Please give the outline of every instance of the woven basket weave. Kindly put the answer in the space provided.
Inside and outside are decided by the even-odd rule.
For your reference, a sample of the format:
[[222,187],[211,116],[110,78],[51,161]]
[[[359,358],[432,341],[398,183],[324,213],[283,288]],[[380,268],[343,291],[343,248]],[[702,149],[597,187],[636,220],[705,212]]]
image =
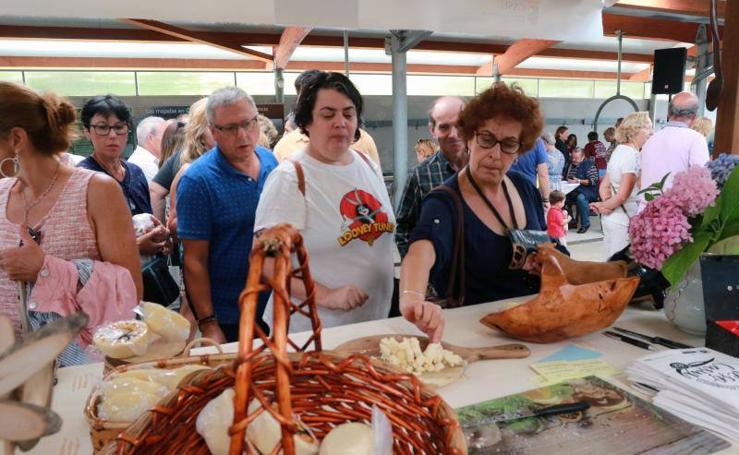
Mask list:
[[[377,405],[392,423],[394,454],[466,454],[465,440],[454,411],[437,395],[416,378],[386,364],[361,355],[345,356],[321,349],[321,327],[314,300],[314,284],[308,266],[308,257],[299,234],[291,226],[281,225],[265,231],[260,237],[251,254],[249,275],[246,288],[240,296],[241,316],[239,351],[232,364],[210,371],[197,372],[189,376],[187,382],[119,435],[104,448],[103,454],[209,454],[206,443],[195,430],[195,422],[202,407],[229,387],[235,387],[234,423],[230,429],[231,439],[230,455],[257,453],[244,439],[246,428],[260,412],[269,412],[281,424],[282,438],[273,453],[295,454],[293,435],[298,429],[294,415],[321,440],[333,427],[346,422],[371,422],[372,405]],[[258,293],[269,288],[273,291],[274,317],[272,338],[268,337],[254,323]],[[303,345],[296,344],[288,336],[289,317],[296,313],[312,320],[313,333]],[[301,279],[309,297],[304,302],[293,305],[288,292],[290,278]],[[262,285],[262,272],[267,256],[273,261],[274,275]],[[247,415],[247,403],[256,397],[263,405]],[[291,267],[291,251],[297,254],[299,266],[293,271]],[[263,343],[255,348],[254,333]],[[288,347],[298,352],[288,353]],[[313,351],[307,352],[312,343]]]

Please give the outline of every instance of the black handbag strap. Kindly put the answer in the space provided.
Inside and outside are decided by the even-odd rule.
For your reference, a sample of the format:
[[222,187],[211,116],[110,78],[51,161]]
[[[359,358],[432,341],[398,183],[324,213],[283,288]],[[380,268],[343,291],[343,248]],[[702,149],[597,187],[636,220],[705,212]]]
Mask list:
[[454,240],[452,258],[449,280],[447,288],[447,296],[448,307],[463,306],[465,295],[465,279],[464,266],[465,262],[464,245],[464,213],[461,195],[448,185],[442,184],[435,188],[432,192],[443,192],[451,196],[456,214],[456,222],[454,226]]
[[509,209],[509,213],[514,226],[513,228],[509,227],[491,201],[486,197],[473,177],[469,166],[466,167],[466,175],[474,189],[489,209],[507,232],[513,229],[519,229],[517,219],[516,219],[512,201],[504,178],[501,182],[507,204]]

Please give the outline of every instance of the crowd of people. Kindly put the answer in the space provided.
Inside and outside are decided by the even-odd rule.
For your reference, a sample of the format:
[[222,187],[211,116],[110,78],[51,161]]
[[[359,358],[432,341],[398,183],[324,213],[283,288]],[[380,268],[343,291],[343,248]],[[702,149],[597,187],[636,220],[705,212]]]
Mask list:
[[[76,137],[77,110],[67,101],[52,94],[40,95],[21,85],[0,81],[0,209],[7,215],[0,218],[0,312],[11,319],[17,334],[30,332],[46,322],[82,310],[91,318],[80,339],[64,352],[62,365],[86,362],[93,330],[110,321],[133,317],[133,309],[147,292],[142,274],[152,258],[169,256],[181,269],[181,310],[204,335],[220,343],[238,339],[238,299],[248,273],[250,249],[262,230],[286,222],[300,230],[310,254],[320,318],[327,327],[387,317],[392,311],[395,248],[403,259],[396,296],[400,313],[435,341],[442,339],[445,308],[537,293],[540,282],[535,259],[515,257],[510,233],[519,230],[546,231],[565,253],[567,227],[575,223],[583,233],[589,229],[591,210],[600,215],[609,256],[628,246],[628,222],[639,207],[638,191],[668,174],[709,160],[705,137],[689,127],[696,121],[697,98],[682,92],[670,101],[670,122],[655,135],[647,113],[635,112],[604,132],[608,147],[592,132],[582,149],[565,125],[545,134],[540,104],[517,87],[498,82],[469,101],[448,95],[435,100],[429,111],[429,140],[420,140],[415,148],[419,163],[411,169],[398,206],[394,209],[383,178],[376,144],[362,127],[363,99],[351,81],[342,74],[308,70],[296,80],[297,101],[288,123],[292,129],[279,138],[272,122],[259,115],[254,99],[237,87],[222,88],[191,105],[188,115],[171,120],[147,116],[136,125],[137,147],[127,160],[122,157],[134,125],[130,108],[114,94],[89,99],[80,110],[81,132],[92,144],[92,155],[82,159],[67,153]],[[273,309],[269,293],[260,296],[256,322],[268,332]],[[149,213],[152,227],[134,231],[131,217]],[[291,285],[294,299],[306,297],[300,280]],[[307,330],[309,321],[294,320],[290,331]],[[568,195],[562,191],[564,182],[578,185]],[[264,273],[272,273],[268,261]]]

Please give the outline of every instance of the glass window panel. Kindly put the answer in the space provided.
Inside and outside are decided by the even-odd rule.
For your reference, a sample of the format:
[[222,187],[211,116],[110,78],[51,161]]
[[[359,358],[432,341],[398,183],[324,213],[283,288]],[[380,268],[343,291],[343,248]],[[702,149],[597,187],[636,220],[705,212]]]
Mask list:
[[234,86],[234,72],[139,72],[138,77],[139,95],[143,96],[152,95],[208,95],[220,88]]
[[383,74],[354,74],[350,73],[350,78],[362,96],[375,95],[392,95],[392,79],[391,75]]
[[111,93],[121,96],[136,96],[134,73],[130,71],[126,72],[82,71],[25,71],[26,82],[29,87],[41,91],[52,91],[60,95],[69,96],[90,96]]
[[[606,99],[616,94],[616,81],[595,80],[594,97],[597,98]],[[633,99],[642,99],[644,95],[644,86],[642,82],[622,81],[621,84],[621,94],[629,97]]]
[[411,96],[442,96],[446,95],[465,96],[473,96],[475,89],[475,80],[473,76],[441,76],[410,75],[407,79],[407,93]]
[[576,80],[554,79],[539,79],[539,97],[546,97],[571,98],[593,98],[593,80]]
[[21,84],[23,83],[23,76],[21,71],[0,71],[0,81],[11,82]]
[[[535,97],[539,97],[538,90],[538,79],[532,78],[511,78],[505,77],[501,80],[509,85],[515,83],[522,88],[522,89],[527,96]],[[491,85],[493,80],[494,79],[490,78],[488,84],[482,87],[483,90]],[[481,90],[478,78],[478,91],[481,91]]]
[[[251,95],[275,95],[275,86],[274,88],[275,77],[273,72],[244,72],[242,73],[236,73],[237,79],[237,86],[244,90]],[[287,93],[288,84],[287,77],[284,77],[284,89]],[[291,81],[291,87],[294,82],[295,81]],[[294,93],[294,86],[292,90]]]
[[646,99],[650,99],[651,97],[651,82],[647,82],[645,83],[644,84],[644,98]]
[[296,73],[283,73],[284,81],[284,95],[297,95],[294,85],[295,81],[300,73]]

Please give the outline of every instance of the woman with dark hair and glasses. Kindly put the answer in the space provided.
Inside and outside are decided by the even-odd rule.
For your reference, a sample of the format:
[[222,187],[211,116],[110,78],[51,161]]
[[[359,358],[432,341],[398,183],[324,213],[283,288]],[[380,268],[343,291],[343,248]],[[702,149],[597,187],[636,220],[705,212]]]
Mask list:
[[87,313],[90,319],[79,340],[68,347],[58,360],[62,366],[85,362],[87,358],[84,348],[90,341],[96,327],[110,321],[131,318],[142,293],[142,281],[134,233],[126,203],[118,184],[107,176],[62,164],[61,154],[68,149],[74,136],[75,108],[67,101],[52,94],[39,95],[26,87],[0,81],[0,172],[4,178],[0,180],[0,256],[0,313],[10,318],[17,335],[25,334],[52,320],[80,311]]
[[[451,297],[455,291],[449,288],[450,278],[458,269],[464,278],[460,296],[467,305],[538,293],[540,278],[526,271],[509,269],[513,253],[507,233],[510,229],[546,230],[541,197],[535,186],[523,175],[508,171],[517,156],[532,148],[542,129],[543,121],[537,100],[526,96],[520,88],[497,83],[467,103],[459,118],[459,128],[469,151],[469,164],[444,183],[444,188],[433,191],[423,202],[420,219],[410,238],[411,244],[402,264],[400,284],[400,308],[402,315],[435,341],[440,341],[444,327],[444,318],[439,305],[426,300],[426,289],[430,281],[440,297]],[[460,208],[463,214],[463,263],[454,264],[455,229]]]
[[[143,172],[137,165],[124,161],[121,157],[127,143],[132,120],[129,108],[120,98],[112,95],[95,96],[87,101],[81,110],[81,120],[85,135],[93,147],[93,154],[80,162],[77,166],[106,174],[118,182],[127,201],[131,214],[152,213],[149,190],[146,178]],[[169,232],[158,219],[154,218],[157,227],[136,238],[140,254],[148,256],[167,252]]]
[[[295,112],[295,122],[309,140],[305,147],[280,164],[269,177],[262,192],[256,214],[255,231],[283,223],[290,223],[300,231],[311,256],[312,272],[316,282],[316,301],[323,326],[328,327],[384,318],[388,316],[393,290],[393,259],[395,218],[380,168],[371,160],[351,147],[360,134],[363,99],[348,77],[338,73],[320,72],[308,80],[301,90]],[[292,318],[290,331],[299,331],[311,328],[308,318]],[[301,282],[296,280],[291,288],[298,301],[306,296]],[[263,320],[271,324],[272,306],[269,302]]]

